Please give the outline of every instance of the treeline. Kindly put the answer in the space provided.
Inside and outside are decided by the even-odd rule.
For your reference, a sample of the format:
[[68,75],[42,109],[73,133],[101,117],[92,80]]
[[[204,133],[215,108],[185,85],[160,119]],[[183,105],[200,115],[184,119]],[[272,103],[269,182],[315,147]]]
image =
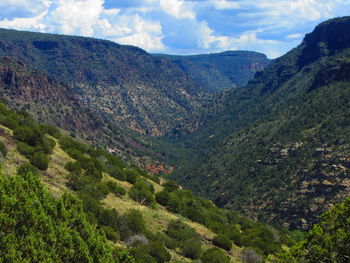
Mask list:
[[314,226],[312,230],[307,235],[305,239],[298,243],[289,250],[280,254],[276,260],[279,263],[295,263],[302,262],[311,263],[315,262],[336,263],[343,263],[350,262],[350,197],[343,202],[337,205],[329,211],[323,214],[320,222]]

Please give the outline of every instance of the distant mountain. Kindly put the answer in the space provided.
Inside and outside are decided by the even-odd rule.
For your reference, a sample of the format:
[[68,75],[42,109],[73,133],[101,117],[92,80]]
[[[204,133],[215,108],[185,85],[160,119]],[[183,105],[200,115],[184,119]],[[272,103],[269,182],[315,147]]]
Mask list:
[[[71,95],[92,110],[99,114],[102,118],[122,127],[131,129],[140,133],[154,136],[168,133],[181,122],[198,112],[204,102],[210,97],[208,93],[175,64],[166,59],[156,58],[144,51],[136,47],[119,45],[113,42],[89,38],[47,34],[0,29],[0,57],[8,57],[14,60],[18,60],[32,68],[38,70],[71,86]],[[196,128],[189,123],[187,132]]]
[[210,54],[182,56],[159,54],[154,55],[157,57],[163,57],[168,59],[179,66],[182,69],[194,80],[200,85],[206,88],[207,91],[215,93],[225,89],[245,86],[249,80],[253,78],[256,72],[260,71],[267,67],[271,61],[264,54],[248,51],[226,51],[226,52]]
[[350,88],[350,16],[331,20],[317,26],[313,32],[307,35],[299,46],[275,61],[266,69],[256,74],[246,87],[231,90],[223,94],[207,116],[206,124],[194,133],[174,141],[180,150],[183,144],[183,149],[195,149],[188,157],[187,168],[179,169],[173,178],[200,194],[209,197],[219,205],[238,209],[247,215],[271,222],[282,224],[291,228],[308,228],[315,222],[321,213],[350,194]]

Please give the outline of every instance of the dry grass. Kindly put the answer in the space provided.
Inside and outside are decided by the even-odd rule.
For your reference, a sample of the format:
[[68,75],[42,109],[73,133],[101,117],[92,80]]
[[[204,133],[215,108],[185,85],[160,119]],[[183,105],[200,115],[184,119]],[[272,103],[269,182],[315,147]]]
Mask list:
[[74,161],[71,157],[58,146],[58,140],[50,136],[51,139],[55,140],[56,144],[55,149],[54,147],[53,152],[50,156],[51,160],[49,164],[48,170],[42,173],[42,179],[43,181],[53,194],[55,196],[60,196],[63,192],[68,190],[66,186],[65,186],[69,172],[64,168],[67,162]]

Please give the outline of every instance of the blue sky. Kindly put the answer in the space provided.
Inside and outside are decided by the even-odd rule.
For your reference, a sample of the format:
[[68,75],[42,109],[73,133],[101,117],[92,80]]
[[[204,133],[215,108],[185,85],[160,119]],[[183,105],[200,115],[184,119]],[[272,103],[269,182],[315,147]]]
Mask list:
[[0,27],[24,30],[86,36],[107,39],[123,44],[135,45],[154,53],[185,54],[211,53],[229,50],[251,50],[266,53],[271,59],[283,54],[300,43],[305,33],[310,32],[319,23],[332,17],[350,15],[350,0],[201,0],[0,0]]

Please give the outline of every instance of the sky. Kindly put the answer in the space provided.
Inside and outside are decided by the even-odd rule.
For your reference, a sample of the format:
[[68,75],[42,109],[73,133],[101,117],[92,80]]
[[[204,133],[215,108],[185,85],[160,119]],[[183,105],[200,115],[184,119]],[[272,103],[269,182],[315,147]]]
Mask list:
[[282,55],[300,43],[306,33],[311,32],[316,25],[325,20],[335,17],[350,15],[350,0],[201,0],[0,0],[0,27],[22,30],[93,37],[111,40],[121,44],[135,45],[142,48],[151,53],[188,54],[214,53],[229,50],[250,50],[264,53],[270,58],[275,58]]

